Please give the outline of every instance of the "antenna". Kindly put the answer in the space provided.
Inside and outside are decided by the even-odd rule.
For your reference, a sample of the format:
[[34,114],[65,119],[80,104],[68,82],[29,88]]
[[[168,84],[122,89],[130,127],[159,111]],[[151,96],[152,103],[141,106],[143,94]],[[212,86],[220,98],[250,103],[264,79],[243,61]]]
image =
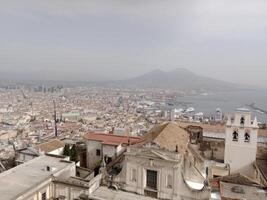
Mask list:
[[56,105],[55,100],[53,100],[54,110],[54,118],[55,128],[54,126],[55,130],[55,137],[59,136],[58,135],[57,130],[57,122],[56,109]]

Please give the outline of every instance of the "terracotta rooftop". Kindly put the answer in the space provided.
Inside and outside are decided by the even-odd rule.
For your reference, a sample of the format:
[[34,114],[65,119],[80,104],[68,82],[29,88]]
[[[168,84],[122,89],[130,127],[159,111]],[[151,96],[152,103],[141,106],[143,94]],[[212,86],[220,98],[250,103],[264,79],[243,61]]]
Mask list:
[[85,135],[84,138],[88,140],[100,141],[101,142],[104,144],[117,146],[121,144],[128,144],[129,139],[130,141],[130,143],[133,144],[137,143],[140,139],[140,137],[132,137],[117,135],[110,134],[98,133],[89,133]]
[[176,151],[176,148],[178,148],[177,150],[181,151],[185,151],[189,137],[189,135],[187,131],[180,127],[177,123],[173,122],[167,122],[169,123],[165,123],[158,125],[154,127],[142,137],[142,140],[135,146],[142,146],[146,144],[153,143],[157,144],[160,148],[171,151]]
[[139,144],[143,144],[142,145],[149,142],[154,141],[160,134],[168,125],[168,123],[162,123],[164,124],[157,125],[153,127],[150,131],[145,134],[144,135],[142,138],[142,139]]
[[48,153],[57,149],[64,147],[66,145],[63,142],[57,139],[53,140],[51,140],[51,141],[40,144],[35,147],[35,149],[39,150],[43,152]]

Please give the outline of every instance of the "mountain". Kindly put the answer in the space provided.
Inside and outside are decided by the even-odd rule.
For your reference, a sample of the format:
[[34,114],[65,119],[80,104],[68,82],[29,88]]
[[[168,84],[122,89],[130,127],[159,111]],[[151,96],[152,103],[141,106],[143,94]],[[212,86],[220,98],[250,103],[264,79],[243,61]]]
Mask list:
[[216,91],[220,90],[221,91],[241,89],[241,86],[235,84],[206,77],[200,76],[186,69],[182,68],[177,68],[177,69],[170,71],[154,70],[152,71],[137,77],[125,80],[115,81],[107,83],[111,86],[114,86],[142,88],[155,88],[168,89],[191,90],[201,90]]

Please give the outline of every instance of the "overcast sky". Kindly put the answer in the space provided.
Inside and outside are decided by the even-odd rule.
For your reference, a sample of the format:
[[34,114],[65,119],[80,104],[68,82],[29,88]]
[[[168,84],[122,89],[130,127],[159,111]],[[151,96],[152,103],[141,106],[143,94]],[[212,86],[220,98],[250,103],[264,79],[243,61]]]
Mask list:
[[187,68],[199,74],[229,81],[267,86],[267,0],[126,0],[108,0],[104,1],[98,0],[36,0],[32,1],[22,0],[16,1],[0,0],[0,73],[5,74],[24,75],[28,74],[29,78],[84,80],[105,79],[120,79],[136,76],[154,69],[170,70],[176,68]]

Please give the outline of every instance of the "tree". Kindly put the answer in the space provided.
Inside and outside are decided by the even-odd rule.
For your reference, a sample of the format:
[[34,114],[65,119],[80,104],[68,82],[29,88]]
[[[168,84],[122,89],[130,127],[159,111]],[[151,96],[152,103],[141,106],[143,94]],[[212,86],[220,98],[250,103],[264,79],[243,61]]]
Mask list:
[[73,145],[71,149],[70,150],[70,160],[76,162],[78,161],[78,155],[76,147],[76,145]]
[[63,151],[63,155],[68,156],[70,156],[70,148],[69,144],[65,144]]

